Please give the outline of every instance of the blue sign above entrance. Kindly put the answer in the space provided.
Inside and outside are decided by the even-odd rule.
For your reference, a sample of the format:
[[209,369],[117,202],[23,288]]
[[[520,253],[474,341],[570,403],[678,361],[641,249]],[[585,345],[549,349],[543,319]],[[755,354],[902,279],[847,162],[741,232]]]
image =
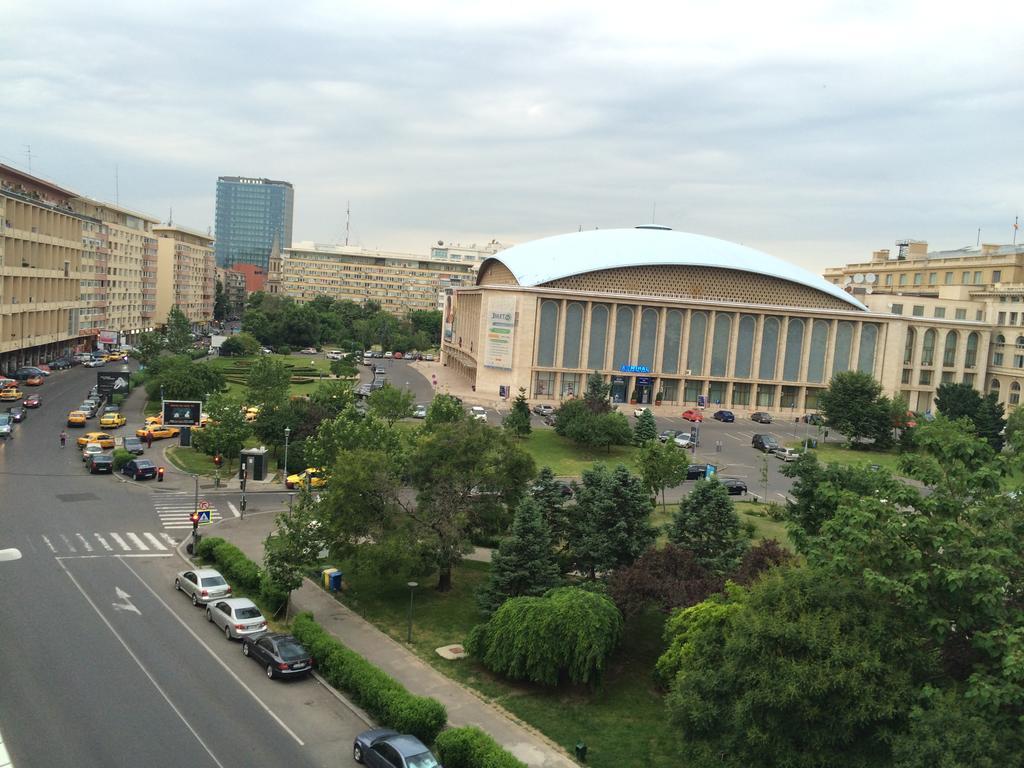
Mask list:
[[619,367],[621,372],[632,373],[650,373],[650,369],[648,366],[636,365],[623,365]]

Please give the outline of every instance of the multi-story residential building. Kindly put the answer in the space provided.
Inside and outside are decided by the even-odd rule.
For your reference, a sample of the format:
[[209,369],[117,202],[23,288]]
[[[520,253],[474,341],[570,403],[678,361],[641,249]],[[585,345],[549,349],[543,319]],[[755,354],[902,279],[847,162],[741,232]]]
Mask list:
[[267,270],[271,251],[275,242],[282,248],[290,247],[292,240],[292,225],[294,201],[293,186],[288,182],[259,178],[223,176],[217,179],[216,204],[216,261],[218,266],[229,267],[238,264],[254,264]]
[[4,165],[0,165],[0,371],[9,372],[21,365],[43,362],[83,346],[86,341],[80,330],[80,314],[86,304],[81,297],[81,266],[83,217],[74,211],[69,203],[74,194],[51,183]]
[[439,293],[443,287],[462,280],[472,284],[479,260],[443,259],[406,253],[367,250],[360,247],[303,243],[295,247],[284,249],[279,262],[275,258],[274,265],[280,264],[279,274],[271,273],[268,280],[270,286],[279,286],[280,293],[300,301],[309,301],[320,295],[362,303],[371,300],[379,303],[385,311],[402,316],[413,310],[432,310],[437,308]]
[[159,220],[112,204],[78,196],[70,200],[71,206],[85,217],[82,234],[82,296],[89,304],[82,317],[82,330],[93,335],[107,346],[135,342],[141,333],[153,330],[156,307],[157,277],[157,239],[152,230]]
[[216,268],[212,238],[199,232],[187,229],[177,225],[162,225],[152,229],[158,239],[156,316],[158,324],[166,323],[171,308],[177,306],[195,327],[205,326],[212,320],[215,292]]
[[244,290],[246,296],[255,292],[265,290],[267,278],[267,268],[252,264],[236,264],[229,269],[243,276]]
[[221,284],[226,296],[229,316],[240,316],[243,311],[247,294],[245,274],[236,270],[216,267],[217,279]]

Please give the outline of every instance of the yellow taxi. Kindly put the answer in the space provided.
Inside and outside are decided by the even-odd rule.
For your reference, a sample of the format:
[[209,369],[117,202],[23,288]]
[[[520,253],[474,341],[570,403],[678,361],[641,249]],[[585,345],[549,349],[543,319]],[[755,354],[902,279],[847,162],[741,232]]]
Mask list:
[[260,406],[253,406],[244,408],[244,418],[246,422],[255,422],[260,414]]
[[303,472],[290,475],[286,478],[286,488],[290,489],[306,487],[308,478],[308,484],[310,488],[320,488],[325,486],[327,481],[323,469],[311,468],[307,468]]
[[113,436],[107,433],[101,432],[90,432],[83,435],[77,439],[78,446],[84,447],[89,443],[98,443],[103,449],[113,448],[115,443]]
[[24,393],[16,387],[8,387],[0,391],[0,400],[9,401],[19,400],[24,397]]
[[150,427],[157,426],[162,424],[162,415],[160,414],[150,416],[145,418],[145,426]]
[[108,353],[103,358],[106,362],[110,362],[119,361],[123,360],[125,356],[123,353]]
[[71,427],[82,427],[86,426],[87,420],[87,415],[84,411],[70,411],[67,418],[67,425]]
[[100,419],[99,425],[104,428],[116,428],[124,426],[126,423],[126,419],[120,412],[113,412],[109,413],[105,413]]
[[166,427],[159,425],[151,425],[153,426],[143,427],[136,431],[136,436],[145,440],[147,435],[151,433],[154,440],[169,438],[178,436],[180,430],[176,427]]

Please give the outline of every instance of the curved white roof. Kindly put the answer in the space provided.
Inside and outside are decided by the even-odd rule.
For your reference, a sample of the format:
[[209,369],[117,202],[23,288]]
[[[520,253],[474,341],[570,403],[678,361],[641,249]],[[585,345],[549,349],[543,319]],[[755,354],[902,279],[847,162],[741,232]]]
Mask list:
[[521,244],[499,252],[492,257],[506,266],[522,286],[532,287],[573,275],[614,268],[656,265],[678,265],[723,268],[766,275],[809,287],[837,298],[860,310],[868,309],[850,294],[819,276],[778,258],[748,247],[706,236],[675,231],[662,227],[640,227],[631,229],[594,230],[549,237]]

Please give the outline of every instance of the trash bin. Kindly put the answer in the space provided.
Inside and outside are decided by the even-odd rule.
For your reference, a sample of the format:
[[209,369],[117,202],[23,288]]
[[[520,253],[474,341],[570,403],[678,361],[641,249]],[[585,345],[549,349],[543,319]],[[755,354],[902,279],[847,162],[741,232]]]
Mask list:
[[333,592],[337,592],[341,590],[343,578],[343,572],[337,570],[330,574],[329,575],[329,589]]
[[[261,481],[265,479],[267,472],[267,448],[263,447],[241,450],[240,457],[242,464],[246,467],[248,480],[257,481]],[[240,470],[239,478],[241,478],[241,468]]]
[[338,571],[333,567],[327,567],[322,572],[322,581],[324,589],[329,589],[331,582],[331,576]]
[[179,433],[180,447],[191,447],[191,427],[187,426],[182,426]]

